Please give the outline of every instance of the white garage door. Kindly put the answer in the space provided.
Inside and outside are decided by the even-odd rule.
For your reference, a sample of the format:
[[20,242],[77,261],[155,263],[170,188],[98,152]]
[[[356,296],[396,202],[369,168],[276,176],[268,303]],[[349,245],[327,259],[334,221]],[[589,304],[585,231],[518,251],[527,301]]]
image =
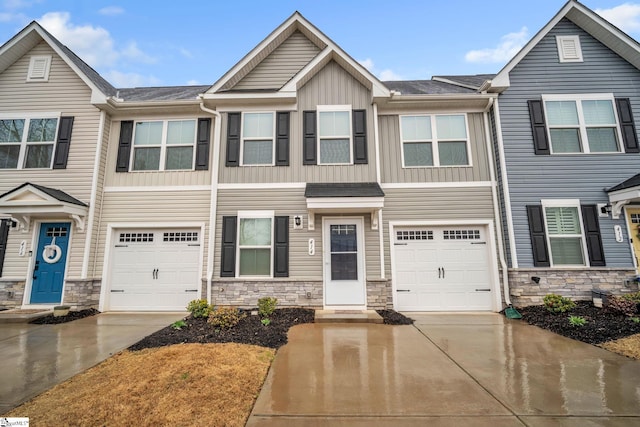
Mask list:
[[199,276],[200,254],[200,233],[196,230],[174,230],[163,230],[121,231],[116,233],[116,243],[112,249],[112,267],[109,310],[162,311],[184,311],[188,302],[199,297],[200,280]]
[[419,227],[395,229],[393,247],[394,252],[395,274],[394,280],[396,294],[397,309],[401,311],[474,311],[492,309],[493,293],[491,288],[490,259],[485,227],[445,227]]

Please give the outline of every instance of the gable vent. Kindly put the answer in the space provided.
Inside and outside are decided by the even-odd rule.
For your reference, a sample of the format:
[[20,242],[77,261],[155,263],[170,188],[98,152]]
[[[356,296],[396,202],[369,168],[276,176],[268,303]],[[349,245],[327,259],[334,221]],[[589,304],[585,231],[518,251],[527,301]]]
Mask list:
[[27,81],[48,81],[51,60],[51,56],[32,56],[30,60],[29,68],[28,72]]
[[583,62],[583,58],[581,48],[579,36],[557,36],[556,38],[559,58],[560,62]]

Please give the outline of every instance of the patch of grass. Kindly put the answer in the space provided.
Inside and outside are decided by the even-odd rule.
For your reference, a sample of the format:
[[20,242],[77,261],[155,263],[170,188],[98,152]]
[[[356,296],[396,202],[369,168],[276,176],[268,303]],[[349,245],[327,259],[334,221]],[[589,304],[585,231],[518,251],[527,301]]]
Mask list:
[[265,378],[274,356],[274,350],[256,346],[229,343],[225,344],[182,344],[133,352],[124,350],[102,363],[56,386],[4,415],[8,417],[29,417],[32,425],[171,425],[244,426]]

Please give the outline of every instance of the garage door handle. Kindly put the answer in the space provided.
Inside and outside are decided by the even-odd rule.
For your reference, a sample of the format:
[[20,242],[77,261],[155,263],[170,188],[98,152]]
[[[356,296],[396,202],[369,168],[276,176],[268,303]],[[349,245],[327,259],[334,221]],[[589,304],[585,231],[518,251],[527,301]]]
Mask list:
[[484,245],[487,243],[485,242],[471,242],[472,245]]
[[410,292],[410,290],[406,289],[398,289],[397,292]]
[[475,289],[476,292],[489,292],[492,290],[490,289]]
[[123,293],[126,291],[122,290],[115,290],[113,289],[109,292],[116,293]]
[[189,290],[185,290],[185,292],[196,292],[199,290],[195,289],[187,289]]

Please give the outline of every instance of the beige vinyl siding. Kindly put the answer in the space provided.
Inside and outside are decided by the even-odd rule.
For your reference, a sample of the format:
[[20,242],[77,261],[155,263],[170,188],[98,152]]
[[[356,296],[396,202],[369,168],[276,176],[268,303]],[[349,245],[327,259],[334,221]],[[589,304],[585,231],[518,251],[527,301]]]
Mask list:
[[[308,213],[303,189],[261,189],[259,190],[221,190],[218,194],[218,205],[216,225],[216,238],[214,264],[214,278],[219,279],[220,275],[222,228],[222,216],[236,216],[239,210],[245,211],[256,210],[272,210],[276,216],[290,216],[289,239],[289,280],[323,280],[323,245],[322,222],[323,216],[332,217],[343,216],[339,214],[315,215],[315,230],[308,230]],[[369,214],[361,213],[346,216],[365,216],[365,235],[367,278],[379,278],[380,274],[379,243],[377,231],[371,230]],[[294,215],[302,215],[304,228],[300,230],[293,230],[293,219]],[[309,239],[315,239],[315,255],[308,255]]]
[[[98,109],[90,105],[91,91],[72,69],[45,43],[41,42],[28,53],[0,74],[0,115],[41,112],[60,113],[60,116],[73,116],[74,120],[67,169],[18,170],[14,169],[0,169],[0,195],[26,182],[59,189],[88,204],[91,192],[95,153],[99,129],[100,114]],[[37,233],[38,228],[34,223],[28,233],[22,233],[15,229],[10,231],[10,248],[7,255],[3,277],[25,277],[28,272],[28,257],[21,258],[17,256],[17,246],[21,240],[26,240],[28,244],[27,250],[32,250],[31,245],[33,233]],[[66,276],[70,278],[80,278],[84,253],[84,243],[85,233],[81,233],[73,226],[72,231],[71,248]],[[30,58],[34,55],[48,55],[52,58],[48,82],[26,82]],[[68,222],[72,221],[67,218],[56,218]]]
[[[443,182],[487,181],[490,180],[486,143],[487,144],[482,113],[468,113],[467,117],[469,132],[470,151],[469,156],[472,166],[468,167],[436,167],[402,168],[402,143],[400,137],[400,120],[398,115],[379,116],[381,159],[381,172],[382,182],[389,183]],[[419,114],[430,114],[426,112]]]
[[[116,172],[116,167],[121,121],[112,121],[111,127],[107,157],[106,162],[106,170],[105,187],[157,186],[181,186],[210,185],[211,181],[211,170],[213,146],[213,134],[211,136],[209,170],[140,171]],[[198,117],[190,116],[158,116],[153,118],[147,117],[143,120],[192,119],[198,119]],[[213,132],[214,124],[212,119],[212,132]],[[130,154],[133,155],[133,146]],[[130,120],[137,120],[135,117]]]
[[205,232],[201,239],[201,244],[204,248],[203,261],[203,275],[207,270],[206,260],[207,256],[209,225],[210,191],[167,191],[165,192],[129,192],[105,193],[102,208],[102,213],[100,231],[98,238],[97,266],[95,272],[96,276],[102,275],[105,252],[107,226],[117,223],[142,223],[147,224],[149,228],[156,228],[156,223],[172,224],[168,227],[162,226],[162,228],[181,227],[181,223],[190,222],[205,223]]
[[[376,182],[373,113],[371,102],[371,92],[367,89],[335,62],[331,62],[298,91],[298,110],[291,113],[290,144],[290,166],[251,166],[225,167],[227,115],[223,113],[221,153],[220,160],[220,183],[310,182]],[[318,105],[351,105],[353,109],[367,109],[367,132],[368,164],[330,166],[326,165],[303,165],[302,130],[303,110],[317,110]],[[264,111],[270,111],[266,106]],[[271,111],[278,111],[274,107]]]
[[[413,221],[417,223],[428,221],[467,220],[471,221],[484,220],[495,220],[491,191],[491,187],[467,187],[465,188],[409,189],[384,189],[385,195],[385,206],[383,210],[385,265],[387,277],[391,277],[389,230],[389,221]],[[492,240],[495,236],[489,236]]]
[[320,49],[315,45],[300,32],[296,31],[275,50],[253,69],[252,71],[233,87],[233,89],[244,90],[279,89],[295,75],[320,52]]

